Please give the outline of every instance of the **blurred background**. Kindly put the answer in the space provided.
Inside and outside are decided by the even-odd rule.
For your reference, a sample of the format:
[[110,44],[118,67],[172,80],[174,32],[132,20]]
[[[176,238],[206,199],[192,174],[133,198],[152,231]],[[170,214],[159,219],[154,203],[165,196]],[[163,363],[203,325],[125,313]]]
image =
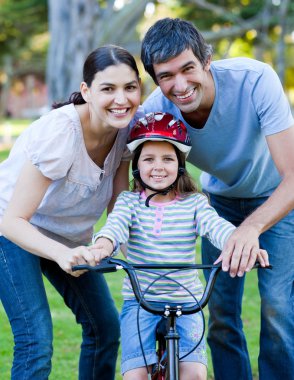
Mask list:
[[[144,71],[139,59],[141,40],[148,28],[157,20],[167,16],[184,18],[193,22],[200,30],[206,39],[214,48],[214,59],[241,56],[246,56],[267,62],[277,71],[293,109],[294,107],[294,0],[119,0],[0,0],[0,162],[6,158],[13,142],[20,132],[33,120],[49,110],[53,101],[66,101],[71,93],[78,90],[82,77],[82,68],[84,60],[91,51],[104,44],[111,43],[123,46],[136,56],[143,83],[143,100],[154,88],[153,82]],[[51,310],[54,320],[55,349],[54,353],[52,379],[65,380],[77,380],[77,374],[80,339],[80,330],[74,322],[72,314],[64,308],[63,302],[46,281],[46,286]],[[258,379],[257,361],[259,341],[259,302],[256,273],[250,273],[245,288],[243,317],[253,371],[254,379]],[[0,378],[6,380],[10,378],[10,368],[13,352],[13,343],[8,321],[0,303],[1,344],[0,349]],[[118,307],[121,305],[121,280],[108,276],[108,282]],[[209,379],[213,379],[211,362],[209,368]],[[116,379],[121,380],[118,363]]]
[[[294,0],[160,0],[154,1],[140,0],[0,0],[0,117],[2,121],[2,133],[9,134],[9,127],[3,127],[3,121],[12,118],[36,118],[49,109],[53,101],[61,101],[67,99],[72,92],[79,89],[83,62],[88,53],[104,43],[113,43],[128,48],[139,59],[141,40],[149,26],[159,19],[167,16],[184,18],[193,22],[203,33],[206,39],[214,48],[214,59],[238,56],[245,56],[264,61],[273,66],[278,73],[292,106],[294,105]],[[149,94],[154,85],[139,65],[144,86],[143,96]]]

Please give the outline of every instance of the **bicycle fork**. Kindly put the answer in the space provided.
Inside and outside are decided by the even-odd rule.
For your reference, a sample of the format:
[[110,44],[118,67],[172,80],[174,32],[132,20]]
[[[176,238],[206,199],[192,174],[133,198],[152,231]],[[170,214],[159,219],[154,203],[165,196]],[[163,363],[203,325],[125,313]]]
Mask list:
[[176,318],[182,316],[181,307],[179,306],[175,312],[172,312],[168,306],[165,307],[165,314],[168,319],[168,331],[165,337],[167,346],[167,360],[168,364],[167,366],[168,380],[180,380],[179,367],[179,341],[180,337],[176,329]]

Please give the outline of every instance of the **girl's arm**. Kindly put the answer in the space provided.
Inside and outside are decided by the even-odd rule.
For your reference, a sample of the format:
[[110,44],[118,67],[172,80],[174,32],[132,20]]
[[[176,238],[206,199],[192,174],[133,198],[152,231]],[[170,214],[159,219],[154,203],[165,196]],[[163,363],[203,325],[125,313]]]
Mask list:
[[30,220],[40,204],[52,180],[46,177],[28,160],[24,165],[16,184],[12,197],[4,214],[0,228],[3,235],[10,240],[24,249],[38,256],[55,261],[65,271],[75,276],[79,276],[82,272],[71,272],[71,267],[76,264],[88,263],[91,265],[95,265],[94,255],[85,247],[79,247],[72,249],[43,235],[34,226],[30,224]]
[[94,235],[92,240],[93,244],[90,248],[95,255],[96,261],[100,261],[104,257],[117,254],[120,246],[128,241],[129,237],[129,233],[131,226],[132,214],[131,205],[131,201],[128,197],[127,192],[121,194],[118,198],[114,206],[113,211],[109,214],[106,222],[99,232]]

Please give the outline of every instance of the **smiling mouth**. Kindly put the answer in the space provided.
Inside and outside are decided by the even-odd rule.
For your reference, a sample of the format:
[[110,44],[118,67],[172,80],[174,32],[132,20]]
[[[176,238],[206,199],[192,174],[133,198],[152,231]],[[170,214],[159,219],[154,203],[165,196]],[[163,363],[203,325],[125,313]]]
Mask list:
[[152,179],[157,180],[162,180],[166,178],[166,176],[153,176],[155,175],[151,176]]
[[192,88],[191,90],[183,95],[175,95],[175,97],[179,100],[184,100],[192,96],[193,93],[195,92],[196,88]]
[[129,109],[130,108],[126,108],[122,109],[111,109],[108,111],[114,114],[121,115],[127,113],[127,112]]

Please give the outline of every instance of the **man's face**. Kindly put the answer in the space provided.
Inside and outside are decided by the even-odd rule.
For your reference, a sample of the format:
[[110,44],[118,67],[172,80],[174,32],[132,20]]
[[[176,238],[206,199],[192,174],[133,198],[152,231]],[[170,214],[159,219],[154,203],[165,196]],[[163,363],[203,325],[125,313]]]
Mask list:
[[195,56],[191,49],[186,49],[182,53],[166,62],[155,64],[153,66],[157,81],[164,95],[177,106],[184,113],[190,113],[198,109],[210,107],[213,101],[210,97],[214,90],[213,81],[209,70],[210,66],[210,59],[207,63],[204,68],[200,62]]

